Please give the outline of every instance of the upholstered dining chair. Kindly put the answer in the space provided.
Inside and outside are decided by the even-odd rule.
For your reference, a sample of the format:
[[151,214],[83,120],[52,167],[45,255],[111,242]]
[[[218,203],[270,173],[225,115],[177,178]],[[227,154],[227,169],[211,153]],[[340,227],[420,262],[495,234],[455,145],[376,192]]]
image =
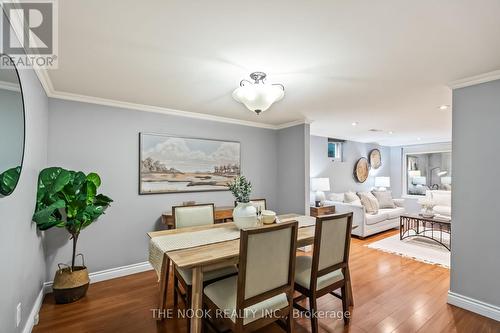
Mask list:
[[[172,207],[175,228],[183,228],[215,224],[214,203],[210,204],[202,204],[179,206]],[[190,307],[191,302],[192,282],[192,270],[188,269],[180,269],[174,266],[174,307],[178,307],[178,297],[181,296],[185,303],[186,307]],[[204,284],[209,283],[228,276],[237,274],[238,270],[235,266],[225,268],[208,272],[204,276]],[[184,293],[180,290],[179,283],[184,290]]]
[[[230,315],[220,319],[234,332],[246,332],[256,330],[273,322],[285,319],[284,325],[287,332],[292,332],[293,315],[293,293],[298,222],[289,222],[269,226],[241,230],[240,243],[239,271],[238,276],[233,276],[208,285],[204,289],[203,301],[205,309],[210,309],[212,313],[220,313],[219,309]],[[209,318],[204,323],[210,323]]]
[[[353,212],[349,213],[323,216],[316,219],[314,244],[312,256],[298,256],[296,261],[295,274],[295,290],[302,294],[294,299],[294,306],[301,311],[308,311],[308,310],[297,303],[299,301],[309,297],[309,310],[312,314],[317,313],[317,299],[324,295],[329,294],[341,298],[345,324],[349,323],[349,316],[345,315],[351,301],[348,262],[349,258],[350,238],[352,226],[352,220]],[[311,315],[312,333],[318,332],[318,320],[317,316]],[[342,290],[340,295],[333,292],[339,288]]]

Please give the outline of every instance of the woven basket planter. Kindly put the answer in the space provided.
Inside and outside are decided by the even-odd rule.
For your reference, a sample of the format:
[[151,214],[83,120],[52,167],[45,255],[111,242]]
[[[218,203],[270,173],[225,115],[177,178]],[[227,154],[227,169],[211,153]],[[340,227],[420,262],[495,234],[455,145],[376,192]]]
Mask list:
[[57,304],[71,303],[85,296],[90,282],[87,268],[84,266],[76,266],[73,270],[69,267],[61,268],[57,271],[54,278],[53,289],[54,297]]

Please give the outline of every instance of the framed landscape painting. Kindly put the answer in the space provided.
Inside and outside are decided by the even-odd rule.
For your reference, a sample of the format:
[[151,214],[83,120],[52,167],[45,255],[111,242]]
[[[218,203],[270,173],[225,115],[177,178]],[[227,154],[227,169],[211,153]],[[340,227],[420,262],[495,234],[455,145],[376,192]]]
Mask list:
[[139,194],[146,194],[211,191],[228,190],[227,184],[240,174],[240,142],[205,139],[176,137],[166,135],[147,133],[140,133]]

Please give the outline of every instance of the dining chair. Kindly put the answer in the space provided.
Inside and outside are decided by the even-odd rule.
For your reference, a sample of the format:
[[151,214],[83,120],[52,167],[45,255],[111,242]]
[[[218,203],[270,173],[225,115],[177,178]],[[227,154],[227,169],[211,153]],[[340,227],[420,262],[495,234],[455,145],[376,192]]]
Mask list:
[[[287,332],[292,332],[293,316],[293,301],[296,248],[298,223],[294,221],[268,226],[241,230],[240,242],[239,269],[238,275],[223,279],[208,285],[204,289],[203,301],[204,307],[212,313],[221,313],[221,310],[228,315],[218,319],[224,321],[233,332],[246,332],[255,330],[277,321],[284,326]],[[208,318],[204,323],[211,324]],[[284,319],[284,323],[280,320]]]
[[[183,228],[207,225],[211,225],[215,223],[214,204],[201,204],[182,206],[176,206],[172,207],[175,228]],[[178,297],[180,296],[184,301],[187,308],[189,308],[191,304],[192,282],[192,269],[180,269],[174,266],[174,307],[178,307]],[[235,265],[209,272],[204,275],[204,282],[205,284],[219,280],[228,276],[237,274],[238,271]],[[184,290],[184,294],[178,285],[180,284]]]
[[[295,272],[295,290],[302,294],[294,299],[294,306],[301,311],[309,312],[311,320],[312,330],[313,333],[318,332],[318,318],[313,314],[317,313],[317,299],[324,295],[329,294],[341,298],[345,324],[349,323],[349,316],[345,315],[351,302],[349,269],[348,265],[353,213],[349,213],[323,216],[316,218],[314,244],[312,256],[298,256],[296,261]],[[309,298],[309,311],[297,303],[305,298]],[[340,288],[341,294],[333,293]]]

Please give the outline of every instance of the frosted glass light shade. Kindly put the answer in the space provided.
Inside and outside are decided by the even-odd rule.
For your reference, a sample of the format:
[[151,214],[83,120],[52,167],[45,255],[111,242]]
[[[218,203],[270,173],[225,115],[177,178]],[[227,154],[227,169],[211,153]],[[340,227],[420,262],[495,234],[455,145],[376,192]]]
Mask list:
[[375,187],[379,187],[388,188],[391,186],[390,183],[390,177],[375,177]]
[[311,181],[311,191],[330,191],[330,182],[329,178],[312,178]]
[[245,105],[248,109],[257,113],[265,111],[274,103],[280,100],[284,97],[284,91],[282,86],[262,83],[249,83],[235,89],[232,95],[235,100]]

